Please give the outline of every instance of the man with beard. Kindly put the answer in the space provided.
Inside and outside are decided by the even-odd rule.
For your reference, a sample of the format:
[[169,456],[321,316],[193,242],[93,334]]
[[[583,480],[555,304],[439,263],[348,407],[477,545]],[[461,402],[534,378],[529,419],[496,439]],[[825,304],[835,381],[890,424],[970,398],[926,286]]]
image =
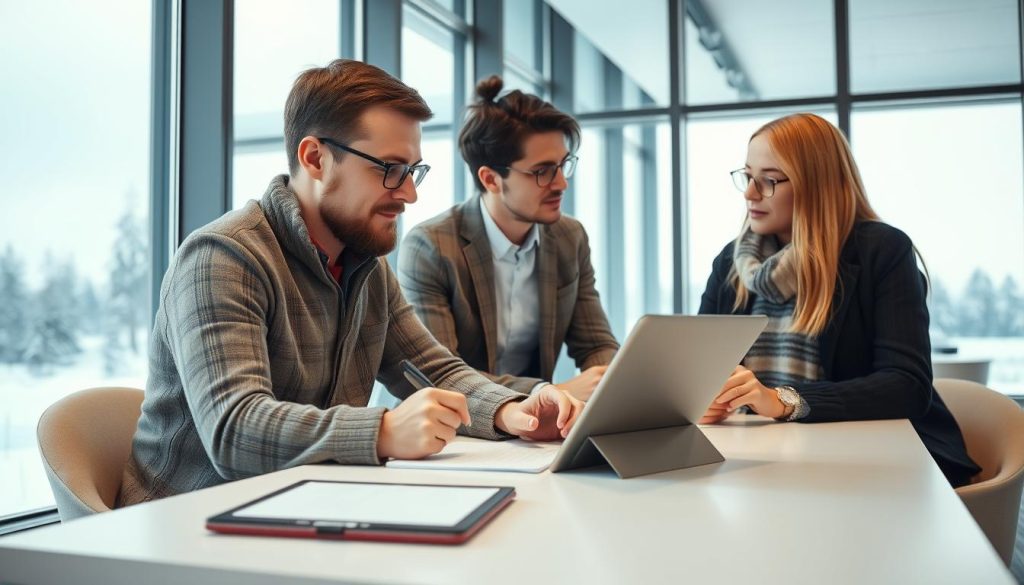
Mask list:
[[588,399],[618,348],[596,291],[587,235],[579,221],[561,214],[561,199],[576,165],[580,131],[577,121],[538,97],[515,90],[496,100],[502,86],[501,77],[493,76],[477,84],[477,102],[471,107],[459,138],[461,152],[472,173],[479,195],[414,228],[403,241],[399,259],[399,277],[404,293],[434,336],[454,353],[495,382],[526,393],[547,391],[563,342],[582,373],[555,387],[583,401]]
[[[290,173],[273,178],[264,196],[194,232],[182,243],[164,278],[150,349],[150,373],[140,419],[118,499],[119,506],[150,500],[298,465],[322,462],[378,465],[388,458],[420,458],[440,451],[458,432],[491,439],[518,436],[547,441],[565,436],[583,405],[555,389],[527,397],[483,378],[435,341],[406,302],[384,256],[396,245],[396,217],[417,199],[416,187],[430,168],[420,161],[420,124],[432,114],[418,93],[380,69],[357,61],[337,60],[325,67],[306,70],[295,82],[285,107],[285,137]],[[405,401],[392,410],[366,407],[375,377]],[[401,362],[408,358],[438,387],[416,390],[403,380]]]

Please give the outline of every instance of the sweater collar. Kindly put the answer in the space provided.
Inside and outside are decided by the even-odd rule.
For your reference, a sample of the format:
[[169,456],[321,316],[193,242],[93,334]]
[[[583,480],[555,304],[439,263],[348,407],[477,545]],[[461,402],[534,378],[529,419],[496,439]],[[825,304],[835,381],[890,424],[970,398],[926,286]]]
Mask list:
[[[282,248],[295,257],[312,270],[322,274],[326,278],[334,280],[314,243],[302,216],[297,195],[289,184],[290,177],[286,173],[275,177],[270,183],[260,203],[266,217]],[[341,257],[336,260],[344,265],[344,271],[351,275],[367,264],[373,263],[374,257],[358,256],[347,247]]]

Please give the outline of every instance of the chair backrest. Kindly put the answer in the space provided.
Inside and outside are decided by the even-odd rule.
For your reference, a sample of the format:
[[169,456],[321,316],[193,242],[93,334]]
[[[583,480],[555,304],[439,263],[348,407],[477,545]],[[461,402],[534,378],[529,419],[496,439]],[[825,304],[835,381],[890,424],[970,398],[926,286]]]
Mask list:
[[956,490],[978,524],[1008,566],[1012,558],[1022,489],[1024,485],[1024,411],[1010,398],[975,382],[952,379],[935,379],[934,386],[960,426],[963,433],[968,453],[982,469],[971,484]]
[[112,509],[120,487],[124,467],[130,454],[132,439],[139,419],[144,392],[134,388],[106,387],[82,390],[61,399],[49,407],[40,418],[37,428],[37,437],[43,461],[62,521]]

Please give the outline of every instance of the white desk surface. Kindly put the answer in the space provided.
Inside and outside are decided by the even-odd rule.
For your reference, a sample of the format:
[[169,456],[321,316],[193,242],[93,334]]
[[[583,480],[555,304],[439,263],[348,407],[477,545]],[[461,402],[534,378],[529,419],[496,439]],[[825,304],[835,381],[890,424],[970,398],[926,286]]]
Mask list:
[[[367,467],[305,466],[53,526],[0,538],[0,583],[227,583],[444,583],[526,584],[531,583],[1013,583],[1012,577],[932,461],[907,420],[806,425],[774,423],[755,417],[741,417],[727,424],[705,428],[727,462],[621,481],[608,469],[537,474],[407,470]],[[518,499],[464,546],[367,543],[217,535],[205,531],[204,519],[303,478],[516,486]]]

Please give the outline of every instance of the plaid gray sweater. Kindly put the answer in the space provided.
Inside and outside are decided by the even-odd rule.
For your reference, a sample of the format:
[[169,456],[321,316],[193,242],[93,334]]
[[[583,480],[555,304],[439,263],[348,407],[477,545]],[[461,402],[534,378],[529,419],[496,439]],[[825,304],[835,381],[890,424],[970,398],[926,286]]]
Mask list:
[[309,463],[381,464],[375,450],[384,408],[366,408],[375,377],[400,399],[413,392],[400,373],[399,361],[408,358],[439,386],[466,394],[473,425],[460,431],[475,436],[494,439],[504,436],[492,425],[497,407],[523,395],[486,380],[435,341],[406,302],[386,260],[375,258],[349,268],[344,289],[328,274],[311,242],[286,174],[275,178],[260,202],[253,201],[191,234],[181,245],[164,278],[150,346],[149,376],[141,415],[118,499],[119,506],[168,496],[242,478]]

